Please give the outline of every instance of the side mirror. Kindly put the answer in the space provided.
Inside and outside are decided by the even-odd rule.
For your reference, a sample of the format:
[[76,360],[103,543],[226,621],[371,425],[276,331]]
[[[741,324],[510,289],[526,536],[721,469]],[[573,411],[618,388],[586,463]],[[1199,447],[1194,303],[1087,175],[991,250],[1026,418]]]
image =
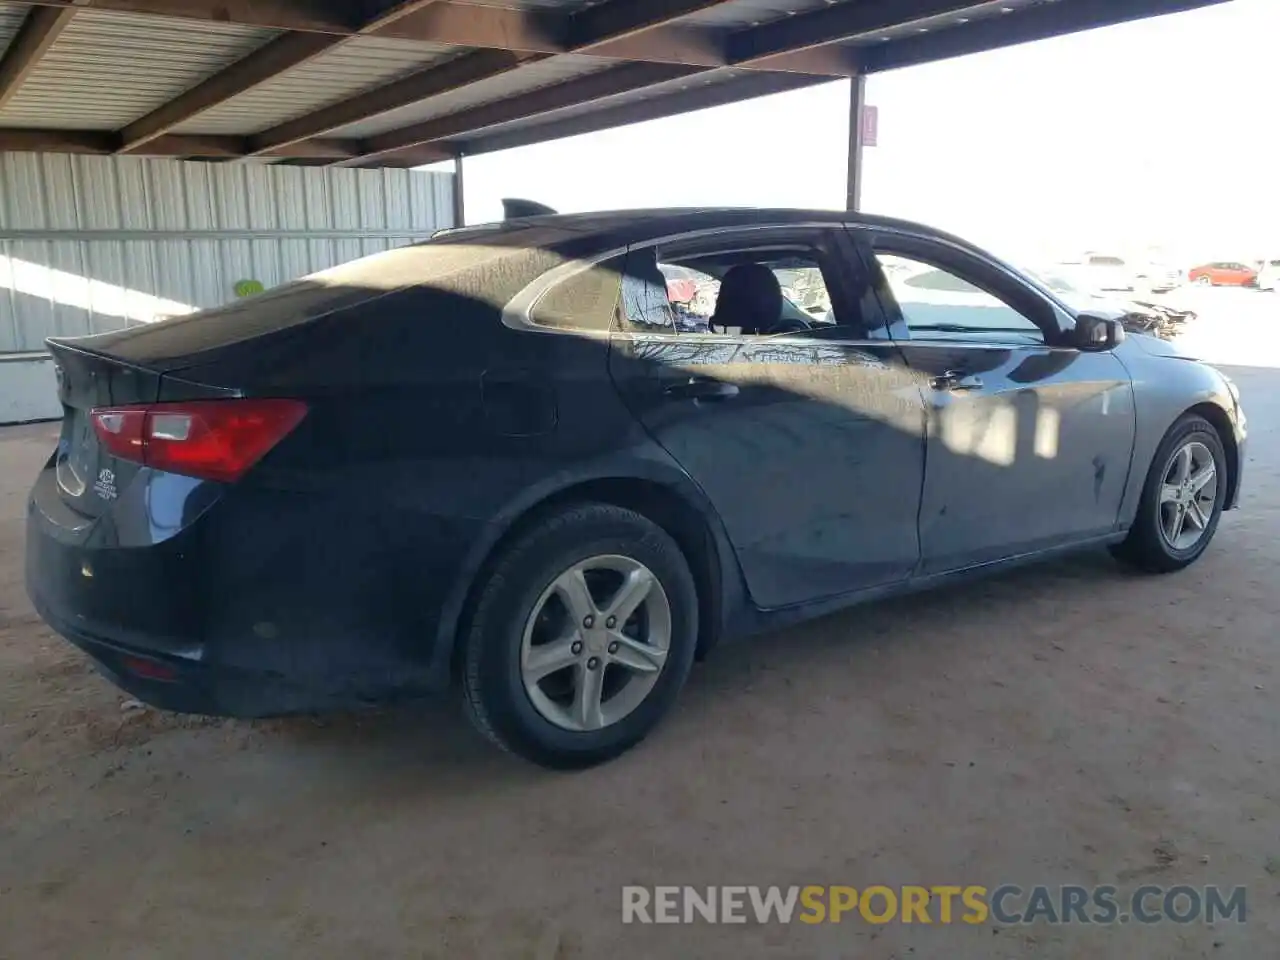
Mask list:
[[1087,313],[1077,315],[1074,340],[1079,349],[1089,351],[1104,351],[1112,349],[1125,340],[1125,329],[1121,320]]

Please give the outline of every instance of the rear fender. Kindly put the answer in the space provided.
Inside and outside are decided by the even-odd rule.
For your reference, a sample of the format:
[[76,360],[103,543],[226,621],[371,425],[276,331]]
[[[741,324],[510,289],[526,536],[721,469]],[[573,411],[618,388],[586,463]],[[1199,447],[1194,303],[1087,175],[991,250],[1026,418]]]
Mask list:
[[554,503],[572,501],[575,489],[583,490],[583,499],[592,499],[589,488],[602,482],[639,481],[655,484],[679,498],[702,517],[711,538],[715,564],[715,620],[711,630],[702,632],[699,651],[703,653],[744,620],[748,602],[744,578],[717,513],[702,489],[657,446],[651,444],[622,456],[602,459],[572,470],[560,472],[524,490],[509,502],[489,521],[467,554],[443,605],[430,666],[431,677],[446,682],[471,604],[483,583],[486,572],[508,538],[525,519]]

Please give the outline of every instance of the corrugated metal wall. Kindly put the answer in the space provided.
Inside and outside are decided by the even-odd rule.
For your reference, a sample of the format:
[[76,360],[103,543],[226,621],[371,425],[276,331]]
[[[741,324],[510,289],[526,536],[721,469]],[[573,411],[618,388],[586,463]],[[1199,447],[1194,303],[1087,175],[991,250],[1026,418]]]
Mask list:
[[451,224],[453,177],[449,174],[404,171],[269,166],[255,163],[197,163],[154,159],[0,153],[0,354],[43,350],[43,340],[50,335],[81,335],[234,300],[238,281],[257,281],[266,287],[373,252],[421,239]]

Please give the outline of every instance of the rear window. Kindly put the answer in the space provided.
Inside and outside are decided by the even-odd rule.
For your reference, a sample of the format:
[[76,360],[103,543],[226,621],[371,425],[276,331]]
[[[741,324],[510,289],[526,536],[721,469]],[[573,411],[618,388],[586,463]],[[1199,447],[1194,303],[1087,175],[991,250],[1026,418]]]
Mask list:
[[1089,258],[1089,264],[1095,266],[1124,267],[1124,260],[1118,257],[1102,256],[1093,256]]

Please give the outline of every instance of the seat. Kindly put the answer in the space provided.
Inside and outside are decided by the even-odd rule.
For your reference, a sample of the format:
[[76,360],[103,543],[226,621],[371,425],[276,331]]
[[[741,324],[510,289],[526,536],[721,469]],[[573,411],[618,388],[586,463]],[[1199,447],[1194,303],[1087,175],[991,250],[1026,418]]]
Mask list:
[[760,263],[747,263],[733,266],[722,276],[714,313],[710,320],[714,328],[740,328],[742,335],[755,335],[776,332],[781,318],[783,296],[780,284],[772,270]]
[[658,265],[655,252],[651,249],[633,252],[629,257],[622,287],[622,301],[625,317],[639,329],[654,332],[674,332],[674,311],[667,295],[665,278]]

